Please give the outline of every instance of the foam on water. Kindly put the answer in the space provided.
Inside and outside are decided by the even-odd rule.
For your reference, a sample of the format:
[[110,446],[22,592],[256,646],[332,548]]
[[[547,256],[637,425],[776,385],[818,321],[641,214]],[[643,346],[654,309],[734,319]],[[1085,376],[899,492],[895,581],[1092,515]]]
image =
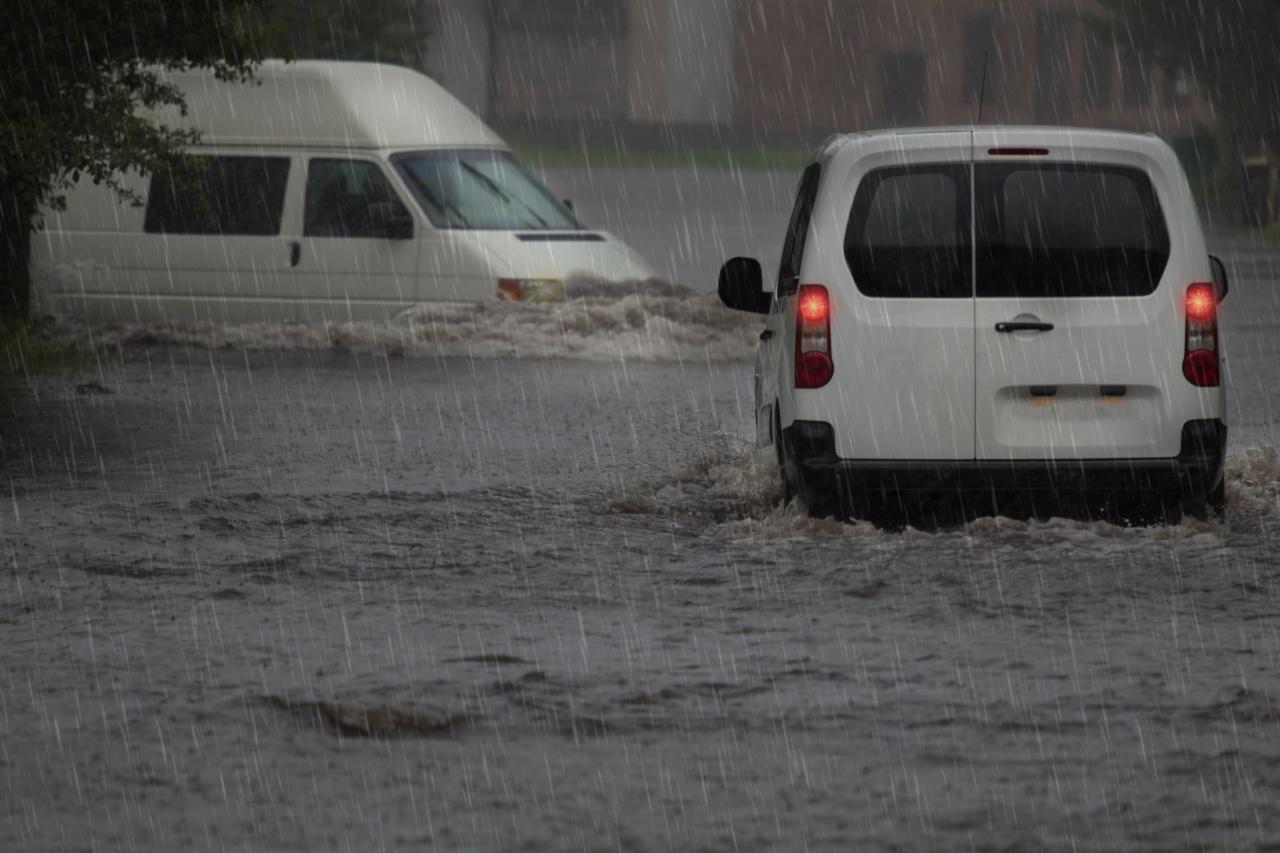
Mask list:
[[715,296],[656,281],[615,284],[577,278],[568,282],[565,301],[554,303],[436,303],[413,305],[388,322],[329,322],[309,324],[270,322],[236,324],[167,322],[73,330],[102,345],[163,344],[214,348],[322,350],[336,348],[415,356],[457,356],[491,358],[569,358],[600,361],[623,360],[654,361],[731,360],[751,357],[761,318],[724,308]]
[[1002,517],[982,517],[959,527],[932,532],[909,528],[898,532],[883,531],[865,520],[848,523],[810,518],[796,501],[784,506],[776,462],[771,450],[757,450],[740,440],[723,434],[699,438],[700,454],[679,471],[634,484],[625,500],[614,506],[619,511],[702,517],[709,521],[708,533],[731,540],[892,536],[898,541],[928,541],[940,537],[966,537],[981,540],[1018,540],[1030,542],[1079,543],[1102,540],[1190,540],[1200,537],[1218,540],[1255,529],[1280,514],[1280,458],[1274,448],[1250,448],[1229,457],[1226,466],[1228,505],[1226,518],[1206,520],[1188,517],[1175,525],[1125,526],[1102,521],[1059,518],[1025,520]]

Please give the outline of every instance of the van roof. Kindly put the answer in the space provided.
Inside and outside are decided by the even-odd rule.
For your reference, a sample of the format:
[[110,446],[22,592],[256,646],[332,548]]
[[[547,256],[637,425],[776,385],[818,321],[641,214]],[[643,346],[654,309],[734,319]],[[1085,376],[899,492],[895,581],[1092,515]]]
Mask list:
[[879,129],[841,134],[846,137],[877,137],[937,133],[978,131],[999,133],[1006,132],[1022,134],[1030,132],[1043,134],[1049,139],[1063,139],[1083,135],[1122,138],[1155,138],[1155,134],[1101,128],[1054,125],[945,125]]
[[344,147],[373,149],[439,147],[507,147],[500,137],[437,83],[415,70],[380,63],[266,60],[255,70],[256,80],[247,83],[223,82],[207,71],[176,72],[162,75],[186,94],[187,115],[170,106],[152,113],[158,122],[177,129],[199,129],[203,144],[308,147]]
[[818,148],[818,157],[831,156],[846,146],[892,147],[894,140],[930,134],[980,132],[1009,137],[1011,144],[1037,144],[1073,148],[1098,149],[1124,149],[1150,152],[1167,149],[1167,144],[1154,133],[1139,133],[1108,129],[1061,126],[1012,125],[956,125],[875,130],[833,135]]

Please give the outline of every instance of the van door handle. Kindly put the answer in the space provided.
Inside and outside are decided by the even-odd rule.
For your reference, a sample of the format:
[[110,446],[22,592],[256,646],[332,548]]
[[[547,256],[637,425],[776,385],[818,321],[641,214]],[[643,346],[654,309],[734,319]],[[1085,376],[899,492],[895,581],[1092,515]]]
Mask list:
[[759,336],[759,340],[763,341],[767,341],[771,339],[774,335],[773,331],[769,329],[766,329],[761,332]]
[[290,254],[290,267],[297,267],[300,261],[301,253],[301,246],[299,242],[293,241],[288,243]]
[[1045,332],[1052,331],[1054,327],[1053,323],[1035,322],[1013,321],[1008,321],[1004,322],[998,322],[995,326],[995,330],[1000,333],[1009,333],[1023,331],[1028,331]]

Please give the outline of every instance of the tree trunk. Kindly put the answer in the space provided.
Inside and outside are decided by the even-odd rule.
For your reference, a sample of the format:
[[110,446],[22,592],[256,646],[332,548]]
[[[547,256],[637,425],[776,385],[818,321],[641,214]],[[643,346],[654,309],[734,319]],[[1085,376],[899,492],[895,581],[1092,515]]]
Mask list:
[[29,266],[31,233],[31,224],[36,208],[35,203],[16,192],[0,186],[0,319],[26,318],[29,308],[30,286]]

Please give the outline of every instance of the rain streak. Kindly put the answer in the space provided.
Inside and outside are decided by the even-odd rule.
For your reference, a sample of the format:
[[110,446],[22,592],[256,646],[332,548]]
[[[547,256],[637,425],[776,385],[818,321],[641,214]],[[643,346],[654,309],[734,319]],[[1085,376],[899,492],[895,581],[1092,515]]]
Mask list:
[[[59,150],[61,182],[0,213],[0,850],[1270,850],[1280,845],[1280,10],[1265,0],[236,0],[240,38],[271,38],[253,84],[177,66],[155,44],[102,67],[151,70],[190,107],[131,96],[134,115],[198,134],[168,141],[189,155],[165,162]],[[1006,512],[899,513],[898,496],[859,478],[888,472],[906,490],[920,467],[959,478],[983,463],[1112,464],[1124,473],[1175,462],[1199,476],[1185,421],[1227,424],[1220,512],[1207,482],[1133,518],[1107,493],[1086,509],[1042,487]],[[1,95],[0,206],[21,198],[16,175],[51,175],[25,128],[64,127],[42,104],[108,92],[27,82]],[[59,0],[66,30],[98,51],[90,0]],[[27,45],[5,68],[80,61]],[[817,325],[791,305],[817,285],[825,295]],[[49,19],[21,0],[17,32]],[[825,424],[830,454],[794,424]],[[807,357],[820,352],[829,370],[808,386]],[[823,504],[811,473],[838,471]],[[187,20],[156,32],[211,38]]]

